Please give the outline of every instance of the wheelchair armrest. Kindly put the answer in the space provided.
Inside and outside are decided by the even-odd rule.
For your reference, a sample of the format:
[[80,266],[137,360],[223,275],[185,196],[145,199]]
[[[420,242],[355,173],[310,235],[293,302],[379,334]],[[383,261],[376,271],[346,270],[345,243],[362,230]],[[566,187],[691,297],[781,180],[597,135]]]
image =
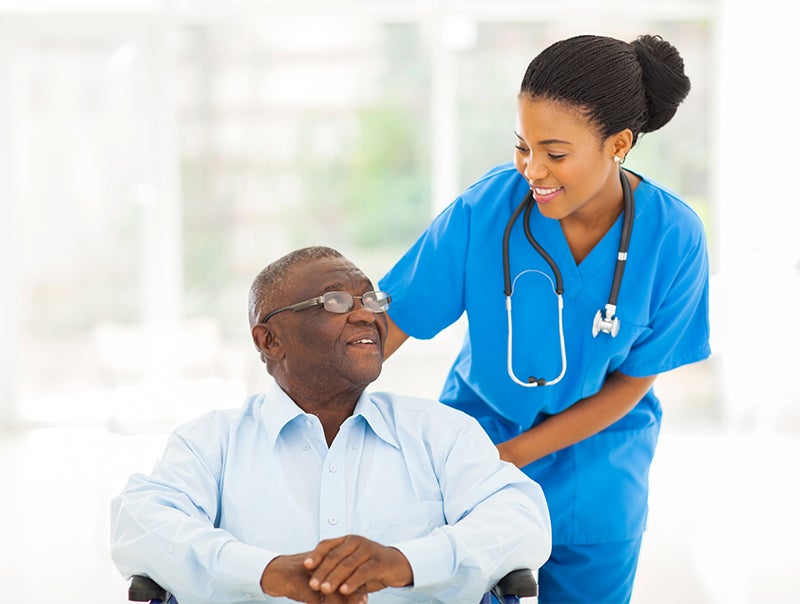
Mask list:
[[128,597],[129,601],[138,602],[148,602],[152,600],[159,600],[166,602],[168,595],[166,590],[149,577],[141,575],[135,575],[131,577],[131,581],[128,592]]
[[538,595],[538,586],[532,570],[528,569],[518,569],[508,573],[492,588],[491,593],[502,603],[505,596],[528,597],[533,597]]
[[[532,571],[528,569],[519,569],[510,572],[500,579],[496,585],[492,588],[491,593],[503,603],[505,596],[528,597],[538,596],[538,587]],[[147,602],[154,600],[166,601],[168,596],[167,591],[150,578],[142,575],[133,575],[131,581],[128,592],[128,601],[139,602]]]

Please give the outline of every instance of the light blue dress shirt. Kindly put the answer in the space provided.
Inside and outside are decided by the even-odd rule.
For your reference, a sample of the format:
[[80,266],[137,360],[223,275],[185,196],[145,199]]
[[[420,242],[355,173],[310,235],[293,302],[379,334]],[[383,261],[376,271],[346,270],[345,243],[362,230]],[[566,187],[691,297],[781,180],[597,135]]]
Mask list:
[[277,555],[309,551],[321,540],[355,533],[400,550],[410,562],[414,577],[414,588],[390,589],[370,594],[370,604],[417,602],[476,603],[495,581],[514,568],[539,568],[550,555],[551,537],[548,510],[540,487],[515,467],[499,460],[496,448],[473,418],[439,403],[382,393],[364,393],[328,449],[318,417],[303,412],[276,384],[267,394],[251,396],[240,410],[215,411],[177,429],[169,439],[164,455],[150,475],[133,475],[122,493],[112,501],[112,557],[123,575],[146,574],[174,592],[180,604],[264,601],[290,602],[266,596],[259,587],[263,569]]

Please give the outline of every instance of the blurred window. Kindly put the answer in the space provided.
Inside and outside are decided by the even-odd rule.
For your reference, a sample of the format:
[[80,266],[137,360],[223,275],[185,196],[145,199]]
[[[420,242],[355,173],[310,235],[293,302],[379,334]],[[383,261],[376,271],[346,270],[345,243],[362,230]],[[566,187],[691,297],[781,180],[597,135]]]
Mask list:
[[[115,414],[108,394],[128,387],[216,379],[249,391],[263,388],[264,374],[250,343],[246,314],[247,291],[254,275],[268,262],[296,247],[318,244],[336,247],[363,267],[375,281],[416,238],[434,214],[492,165],[511,159],[517,88],[529,60],[549,43],[569,35],[592,32],[630,39],[641,33],[660,33],[680,49],[693,82],[692,94],[665,131],[643,137],[627,163],[680,192],[706,219],[708,210],[711,43],[710,3],[664,3],[664,8],[643,10],[599,9],[576,16],[569,4],[538,13],[530,2],[505,3],[501,13],[480,2],[463,2],[458,13],[431,9],[430,3],[383,2],[336,13],[294,16],[286,8],[256,11],[246,3],[195,12],[181,4],[172,12],[148,9],[132,14],[77,12],[65,18],[41,12],[0,17],[0,63],[11,93],[1,104],[10,133],[0,143],[13,171],[5,186],[12,219],[1,231],[16,242],[7,288],[16,298],[5,320],[11,327],[2,358],[11,370],[1,383],[0,417],[57,422],[73,417],[103,419]],[[62,397],[74,393],[67,411]]]

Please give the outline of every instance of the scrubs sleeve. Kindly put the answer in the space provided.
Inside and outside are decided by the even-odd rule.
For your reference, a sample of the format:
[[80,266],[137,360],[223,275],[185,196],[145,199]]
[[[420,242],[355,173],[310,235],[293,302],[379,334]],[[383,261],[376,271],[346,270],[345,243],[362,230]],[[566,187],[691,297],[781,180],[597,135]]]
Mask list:
[[429,339],[457,320],[464,311],[466,258],[469,244],[471,215],[469,207],[459,198],[437,216],[414,244],[379,282],[380,289],[391,294],[392,300],[389,314],[394,322],[408,335],[420,339]]
[[629,356],[619,369],[622,373],[636,377],[655,375],[691,363],[705,359],[710,355],[709,290],[709,263],[705,237],[701,224],[694,232],[693,240],[685,241],[685,236],[680,237],[677,245],[668,247],[666,253],[661,253],[664,260],[656,278],[656,289],[661,285],[663,293],[654,298],[659,301],[651,316],[651,323],[641,338],[632,348]]

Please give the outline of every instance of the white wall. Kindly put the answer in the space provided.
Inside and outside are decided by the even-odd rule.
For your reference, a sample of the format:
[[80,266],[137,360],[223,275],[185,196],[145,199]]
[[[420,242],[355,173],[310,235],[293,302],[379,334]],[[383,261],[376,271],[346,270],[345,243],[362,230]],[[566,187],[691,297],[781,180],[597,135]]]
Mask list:
[[775,0],[753,2],[726,0],[720,3],[718,27],[718,108],[716,121],[715,236],[718,245],[719,273],[713,280],[713,345],[722,362],[722,387],[726,418],[738,427],[756,424],[760,429],[773,430],[782,415],[800,416],[800,386],[796,377],[800,362],[800,198],[795,182],[799,169],[800,122],[797,110],[798,70],[798,21],[789,14],[786,4]]

